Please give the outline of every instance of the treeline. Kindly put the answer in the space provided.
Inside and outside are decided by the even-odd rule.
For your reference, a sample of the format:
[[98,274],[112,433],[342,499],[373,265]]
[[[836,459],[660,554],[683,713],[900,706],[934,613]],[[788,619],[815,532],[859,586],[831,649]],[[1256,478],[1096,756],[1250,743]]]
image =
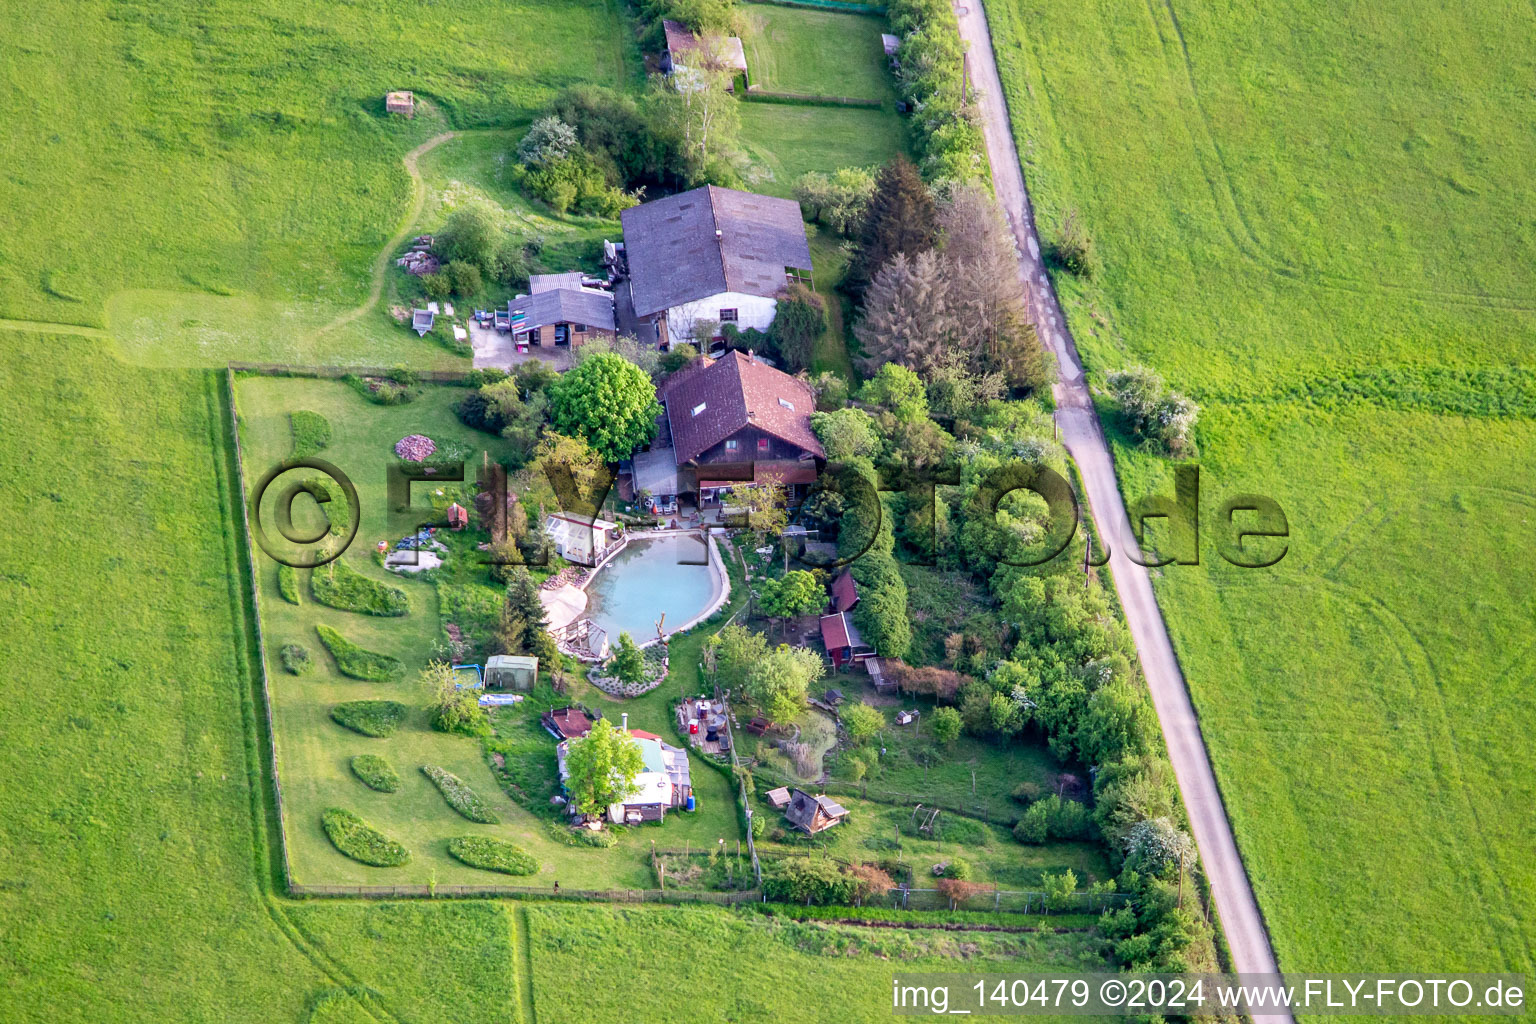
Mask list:
[[893,29],[902,40],[898,54],[897,88],[908,106],[914,138],[924,177],[931,181],[971,182],[985,179],[989,175],[982,134],[974,108],[965,93],[965,48],[960,38],[958,22],[948,0],[888,0],[887,13]]

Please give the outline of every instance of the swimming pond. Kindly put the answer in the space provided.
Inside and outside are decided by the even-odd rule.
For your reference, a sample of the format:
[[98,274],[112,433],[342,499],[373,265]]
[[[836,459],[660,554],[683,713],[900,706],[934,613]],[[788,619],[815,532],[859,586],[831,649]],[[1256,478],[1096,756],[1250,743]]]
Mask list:
[[588,603],[586,616],[607,632],[611,644],[616,642],[620,632],[628,631],[639,644],[655,639],[657,621],[665,613],[665,631],[670,634],[689,625],[716,602],[726,586],[717,567],[709,562],[705,538],[696,532],[634,539],[623,550],[597,572],[586,588]]

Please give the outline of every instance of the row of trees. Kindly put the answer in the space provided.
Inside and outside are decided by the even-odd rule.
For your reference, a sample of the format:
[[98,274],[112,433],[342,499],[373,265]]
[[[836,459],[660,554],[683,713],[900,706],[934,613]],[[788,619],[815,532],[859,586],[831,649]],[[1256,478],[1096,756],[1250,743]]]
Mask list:
[[956,185],[937,201],[911,164],[900,159],[882,168],[864,216],[856,258],[851,265],[846,285],[862,303],[862,317],[853,330],[861,344],[866,371],[894,362],[917,372],[931,385],[940,384],[949,395],[956,379],[993,397],[1004,391],[1032,391],[1048,384],[1051,366],[1034,330],[1027,320],[1012,234],[994,198],[980,185]]

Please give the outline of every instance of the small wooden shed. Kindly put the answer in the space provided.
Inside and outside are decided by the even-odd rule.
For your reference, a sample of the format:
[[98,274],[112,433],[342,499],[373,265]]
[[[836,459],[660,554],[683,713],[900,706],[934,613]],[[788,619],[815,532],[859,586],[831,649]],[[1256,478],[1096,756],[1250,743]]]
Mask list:
[[813,796],[799,789],[794,789],[785,812],[785,820],[791,826],[811,836],[839,823],[847,817],[848,811],[830,798],[824,795]]
[[469,519],[467,510],[455,502],[449,505],[446,511],[448,526],[454,531],[465,529],[468,525]]
[[393,91],[386,94],[386,112],[392,114],[401,114],[407,117],[414,117],[414,97],[411,91]]
[[780,787],[769,791],[765,795],[767,800],[773,809],[782,811],[788,804],[790,800],[790,792],[788,787]]
[[527,691],[532,690],[537,679],[539,658],[530,656],[496,655],[487,659],[485,667],[485,683],[487,687]]

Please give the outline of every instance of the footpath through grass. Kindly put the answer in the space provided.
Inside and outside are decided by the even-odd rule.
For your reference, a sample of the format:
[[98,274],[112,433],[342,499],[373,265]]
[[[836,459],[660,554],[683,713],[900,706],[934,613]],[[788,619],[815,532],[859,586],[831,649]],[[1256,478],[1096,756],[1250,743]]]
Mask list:
[[[1507,84],[1531,76],[1536,30],[1526,6],[1494,4],[1455,13],[1417,1],[1381,11],[1292,1],[1247,9],[1186,0],[1138,11],[1009,0],[987,7],[1018,144],[1046,243],[1071,208],[1095,239],[1101,270],[1093,282],[1057,277],[1093,382],[1128,363],[1147,362],[1204,406],[1198,430],[1205,538],[1201,566],[1171,566],[1153,575],[1236,833],[1283,968],[1290,970],[1407,969],[1532,970],[1536,965],[1536,759],[1530,614],[1536,592],[1524,552],[1533,514],[1536,425],[1523,415],[1536,353],[1536,283],[1527,213],[1533,202],[1532,96]],[[1290,516],[1290,553],[1272,570],[1238,570],[1219,561],[1210,535],[1221,499],[1245,491],[1274,496]],[[1168,465],[1115,442],[1127,499],[1171,491]]]

